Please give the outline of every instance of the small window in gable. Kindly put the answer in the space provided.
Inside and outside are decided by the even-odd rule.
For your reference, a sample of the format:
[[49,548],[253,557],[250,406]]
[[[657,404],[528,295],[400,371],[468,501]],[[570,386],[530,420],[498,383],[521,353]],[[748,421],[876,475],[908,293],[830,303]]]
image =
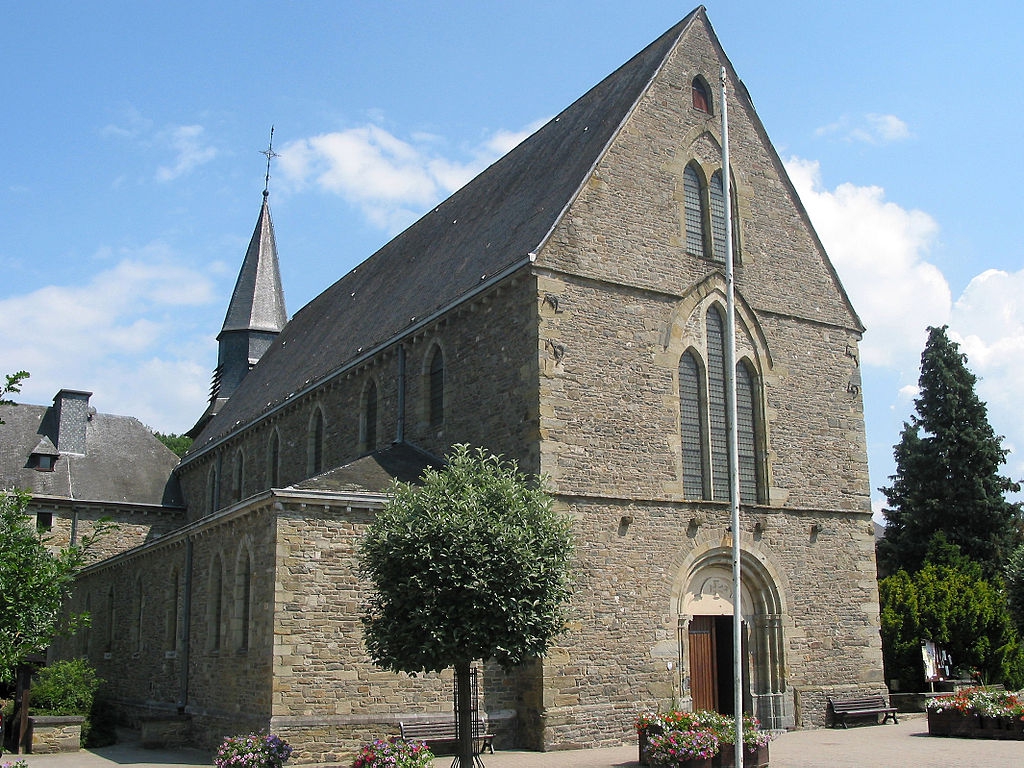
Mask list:
[[709,91],[706,82],[700,77],[695,77],[692,82],[692,106],[696,109],[707,114],[711,114],[711,104]]

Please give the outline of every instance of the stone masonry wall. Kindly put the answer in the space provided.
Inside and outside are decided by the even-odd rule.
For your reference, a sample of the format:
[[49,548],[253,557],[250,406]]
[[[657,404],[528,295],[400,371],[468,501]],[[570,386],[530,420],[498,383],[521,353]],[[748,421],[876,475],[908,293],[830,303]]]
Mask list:
[[[541,471],[551,477],[560,499],[576,516],[580,539],[581,589],[575,600],[580,619],[562,645],[544,663],[544,744],[549,748],[616,741],[629,734],[632,708],[662,705],[684,693],[686,671],[667,663],[684,657],[678,649],[679,587],[687,557],[725,545],[728,505],[684,500],[679,419],[678,363],[688,347],[702,348],[707,307],[725,299],[721,265],[686,253],[682,201],[682,173],[695,160],[709,178],[720,166],[720,117],[692,109],[689,84],[696,74],[717,83],[720,54],[697,22],[665,66],[538,257]],[[730,100],[731,163],[738,209],[737,354],[752,363],[760,393],[756,406],[766,505],[746,510],[766,527],[756,535],[746,528],[742,544],[748,556],[771,564],[783,605],[782,626],[787,693],[798,725],[823,723],[825,691],[836,689],[882,690],[881,660],[865,440],[858,360],[859,324],[751,108],[734,95]],[[695,516],[707,521],[695,530],[687,523]]]
[[[507,279],[501,286],[440,318],[433,327],[403,341],[406,352],[405,440],[440,456],[458,441],[481,445],[519,461],[524,471],[536,471],[539,461],[534,448],[537,425],[534,282],[526,277]],[[280,475],[276,487],[283,487],[308,478],[310,421],[315,407],[321,408],[325,418],[324,470],[346,464],[374,449],[388,446],[398,435],[399,354],[393,345],[360,367],[330,381],[203,456],[187,463],[181,470],[182,487],[187,499],[190,520],[211,512],[209,479],[219,465],[219,507],[226,507],[271,486],[268,458],[271,432],[275,429],[280,437]],[[440,429],[429,426],[427,386],[429,359],[437,345],[444,353],[445,419]],[[376,445],[365,445],[365,394],[371,380],[375,383],[379,397]],[[240,450],[244,460],[244,479],[241,489],[233,488],[233,467]]]

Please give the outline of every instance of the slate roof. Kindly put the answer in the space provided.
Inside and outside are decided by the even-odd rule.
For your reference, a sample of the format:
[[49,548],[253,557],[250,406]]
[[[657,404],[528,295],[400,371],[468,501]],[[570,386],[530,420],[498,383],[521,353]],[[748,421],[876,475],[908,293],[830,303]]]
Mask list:
[[440,469],[444,461],[410,445],[402,443],[389,446],[352,462],[296,484],[292,488],[299,490],[313,490],[358,493],[386,493],[394,480],[406,483],[418,483],[425,469],[430,468]]
[[51,455],[58,455],[54,407],[21,404],[14,406],[0,406],[0,417],[5,423],[0,425],[0,489],[18,488],[30,491],[34,495],[81,501],[183,507],[183,500],[173,470],[177,463],[177,456],[163,445],[140,421],[132,417],[92,413],[86,428],[86,454],[61,454],[52,473],[29,468],[30,455],[49,445]]
[[278,255],[267,195],[265,191],[258,220],[239,273],[221,332],[252,330],[274,332],[280,331],[288,321],[280,275]]
[[528,138],[309,303],[296,314],[217,415],[199,435],[185,461],[242,426],[412,329],[417,322],[466,298],[489,280],[527,264],[589,177],[591,171],[688,26],[705,10],[701,6]]

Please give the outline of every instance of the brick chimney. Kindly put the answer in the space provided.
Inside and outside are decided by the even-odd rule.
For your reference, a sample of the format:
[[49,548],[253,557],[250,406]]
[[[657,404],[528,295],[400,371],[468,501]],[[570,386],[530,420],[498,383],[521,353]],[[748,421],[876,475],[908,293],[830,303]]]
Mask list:
[[61,389],[54,398],[54,409],[57,421],[57,434],[56,447],[63,454],[86,454],[86,430],[90,415],[89,400],[92,394],[91,392]]

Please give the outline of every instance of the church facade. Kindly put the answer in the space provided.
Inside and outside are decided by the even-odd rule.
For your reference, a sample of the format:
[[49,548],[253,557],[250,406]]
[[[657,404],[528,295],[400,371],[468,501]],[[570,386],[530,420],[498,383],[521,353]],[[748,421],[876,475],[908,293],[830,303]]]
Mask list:
[[[212,405],[195,428],[196,441],[176,470],[188,511],[181,527],[90,567],[81,577],[75,600],[92,607],[93,628],[60,651],[88,654],[126,718],[177,721],[194,742],[214,746],[224,734],[266,727],[293,742],[302,761],[327,761],[410,720],[452,710],[450,675],[401,676],[375,668],[363,649],[359,610],[368,588],[356,561],[359,539],[394,479],[411,480],[458,442],[483,446],[546,478],[557,506],[575,520],[578,560],[571,623],[547,657],[508,673],[482,663],[480,701],[502,745],[548,750],[613,744],[629,738],[640,710],[675,705],[732,711],[732,539],[739,535],[742,557],[744,707],[772,728],[822,724],[830,693],[884,692],[858,344],[864,330],[703,8],[697,9],[500,160],[284,322],[276,248],[266,198],[225,324]],[[743,524],[731,531],[726,447],[724,230],[726,205],[731,205],[735,266],[739,466]],[[731,163],[723,170],[718,76],[726,68]],[[729,174],[731,200],[724,200],[722,174]]]

